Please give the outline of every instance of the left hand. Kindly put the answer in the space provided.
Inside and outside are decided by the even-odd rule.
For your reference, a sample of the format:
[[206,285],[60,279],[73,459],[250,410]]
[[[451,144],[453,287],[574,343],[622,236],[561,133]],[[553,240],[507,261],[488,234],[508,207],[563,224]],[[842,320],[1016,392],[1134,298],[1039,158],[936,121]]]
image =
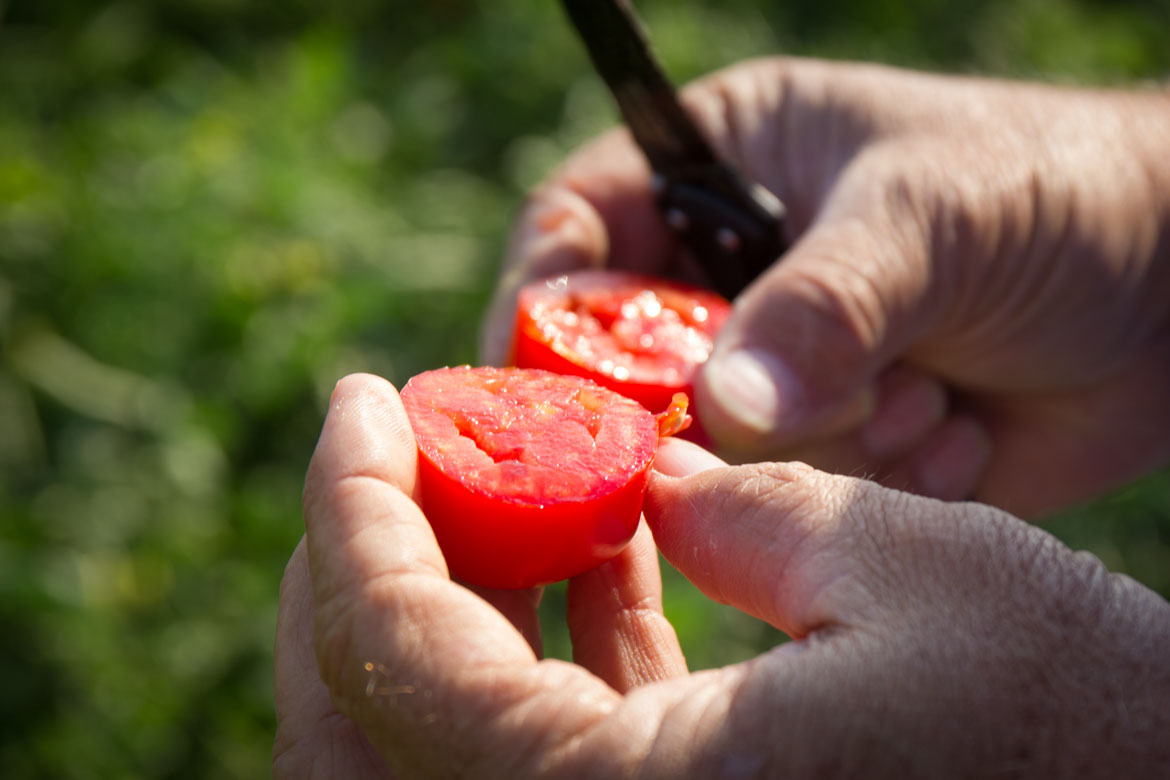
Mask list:
[[531,592],[475,593],[451,580],[428,523],[415,502],[416,449],[397,394],[381,379],[354,377],[340,383],[306,480],[306,536],[282,583],[276,671],[278,727],[275,776],[374,777],[396,771],[407,777],[768,776],[964,777],[1007,772],[1017,777],[1163,777],[1169,764],[1170,604],[1131,580],[1109,575],[1098,560],[1073,552],[1036,527],[983,505],[942,503],[788,463],[730,468],[687,442],[663,442],[643,512],[662,553],[706,594],[774,624],[799,640],[740,665],[688,675],[672,631],[662,616],[655,553],[643,530],[623,555],[570,582],[570,625],[577,665],[540,659]]
[[[337,713],[314,654],[314,613],[325,617],[316,624],[341,619],[353,622],[337,627],[339,644],[350,644],[342,633],[353,630],[356,645],[377,644],[391,624],[362,610],[350,611],[351,588],[369,588],[363,594],[389,608],[398,573],[412,581],[411,569],[424,574],[401,595],[428,595],[416,629],[425,646],[427,636],[447,636],[458,646],[460,635],[477,638],[463,650],[443,649],[450,664],[469,654],[482,660],[466,662],[487,672],[497,667],[534,665],[542,653],[538,607],[541,590],[495,591],[452,584],[429,526],[414,502],[416,495],[416,444],[394,388],[379,378],[354,376],[340,382],[306,482],[306,516],[320,520],[316,557],[310,556],[314,534],[297,546],[282,580],[276,651],[276,703],[278,727],[274,761],[275,776],[385,777],[388,766],[354,722]],[[562,671],[571,678],[582,678],[614,697],[649,682],[684,674],[687,669],[674,631],[662,613],[658,552],[644,524],[618,557],[570,582],[567,607],[575,661],[600,679],[567,664]],[[378,666],[372,671],[336,668],[358,690],[371,683],[379,697],[391,671]],[[315,596],[310,577],[311,558],[318,571],[335,571],[344,577]],[[356,578],[375,569],[381,572],[382,595]],[[349,663],[352,647],[337,647],[337,663]],[[440,588],[423,587],[430,577]],[[435,767],[457,757],[447,754]],[[360,543],[345,543],[360,534]]]

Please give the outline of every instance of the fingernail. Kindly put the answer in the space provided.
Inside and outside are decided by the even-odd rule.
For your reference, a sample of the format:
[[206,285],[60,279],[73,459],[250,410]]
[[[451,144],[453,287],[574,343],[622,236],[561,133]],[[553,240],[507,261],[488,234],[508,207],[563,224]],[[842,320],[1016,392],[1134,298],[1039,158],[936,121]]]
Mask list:
[[654,469],[667,476],[682,477],[727,465],[724,461],[701,447],[690,442],[674,439],[665,439],[660,442],[654,463]]
[[722,408],[722,413],[743,428],[758,434],[769,433],[779,428],[784,418],[792,416],[803,400],[803,389],[791,370],[772,354],[757,348],[743,348],[713,356],[704,369],[704,379],[713,398]]

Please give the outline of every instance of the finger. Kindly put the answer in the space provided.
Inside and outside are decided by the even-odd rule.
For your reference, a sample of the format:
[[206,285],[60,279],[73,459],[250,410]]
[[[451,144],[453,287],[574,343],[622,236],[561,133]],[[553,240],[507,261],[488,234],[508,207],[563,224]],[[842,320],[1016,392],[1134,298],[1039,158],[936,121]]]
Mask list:
[[859,429],[785,449],[778,454],[786,460],[799,460],[825,471],[868,479],[887,487],[945,500],[964,499],[973,494],[991,460],[991,437],[983,424],[974,416],[962,412],[947,417],[947,396],[944,385],[932,376],[908,365],[898,365],[884,372],[876,381],[877,403],[872,418]]
[[[928,221],[909,197],[895,198],[888,193],[911,173],[891,168],[894,161],[872,154],[848,167],[814,225],[785,256],[740,296],[695,384],[696,404],[713,439],[745,459],[766,455],[808,439],[843,432],[868,421],[875,409],[878,374],[930,327],[945,305],[938,270],[930,267],[928,256]],[[929,189],[920,183],[915,191]]]
[[313,607],[306,546],[302,538],[290,560],[281,583],[274,658],[274,684],[277,725],[273,758],[273,775],[278,778],[317,775],[334,777],[383,778],[387,776],[387,767],[353,722],[339,716],[332,703],[328,688],[320,679],[313,647]]
[[[509,774],[512,767],[569,741],[615,705],[616,693],[579,667],[545,662],[538,665],[530,646],[502,614],[470,591],[451,581],[427,521],[408,494],[415,486],[415,451],[400,400],[388,382],[359,375],[340,382],[306,479],[305,514],[315,613],[315,648],[319,671],[338,710],[357,723],[391,768],[406,776],[471,776]],[[516,733],[535,712],[558,710],[549,729],[527,737]],[[562,696],[576,703],[570,713],[561,704]],[[512,748],[501,755],[499,745]]]
[[947,393],[943,383],[931,375],[907,365],[897,365],[883,373],[877,381],[877,400],[873,415],[859,432],[861,443],[868,454],[884,460],[889,460],[908,452],[945,418],[947,411]]
[[390,554],[397,565],[424,567],[444,578],[448,574],[429,525],[424,522],[376,522],[379,517],[395,518],[394,510],[410,520],[422,518],[412,498],[417,492],[417,448],[396,390],[386,381],[370,375],[353,375],[340,380],[335,390],[321,436],[309,466],[303,500],[306,518],[308,549],[318,607],[336,596],[346,596],[380,574]]
[[543,646],[541,625],[537,609],[543,596],[543,588],[539,587],[516,590],[504,590],[487,588],[466,583],[460,583],[465,587],[478,595],[494,607],[518,630],[527,642],[537,658],[543,657]]
[[527,282],[554,275],[603,265],[608,253],[609,239],[605,226],[595,208],[579,194],[562,185],[552,184],[534,193],[515,226],[506,254],[502,276],[484,318],[480,348],[484,362],[490,365],[506,365],[512,362],[513,337],[516,321],[516,301],[519,290]]
[[671,461],[666,461],[651,481],[643,511],[660,550],[667,559],[708,596],[768,622],[794,637],[802,637],[821,627],[877,620],[892,607],[884,598],[886,587],[881,577],[883,552],[873,541],[887,535],[881,524],[900,521],[909,497],[858,479],[828,475],[799,463],[775,463],[733,467],[713,467],[679,478],[670,476]]
[[785,459],[795,459],[808,463],[820,470],[869,480],[886,487],[948,501],[965,499],[973,496],[991,462],[992,444],[989,434],[981,422],[967,415],[955,415],[945,420],[914,443],[910,452],[898,458],[884,460],[870,456],[856,434],[849,434],[795,448],[784,453]]
[[971,497],[991,459],[992,446],[989,434],[976,419],[965,415],[955,415],[935,429],[907,460],[915,489],[923,495],[944,500],[958,500]]
[[645,684],[686,674],[687,668],[676,634],[663,613],[661,579],[656,548],[648,528],[642,523],[632,540],[617,557],[588,572],[570,580],[567,597],[567,612],[575,662],[588,669],[618,691],[623,693]]
[[[626,130],[614,130],[575,152],[532,196],[517,223],[506,256],[503,275],[484,322],[480,353],[488,363],[507,362],[510,354],[516,292],[523,283],[551,274],[602,266],[669,276],[703,286],[711,279],[667,227],[655,202],[647,160]],[[789,211],[789,228],[798,233],[809,221],[810,203],[820,204],[824,166],[834,156],[816,153],[799,165],[784,165],[786,157],[776,144],[782,138],[795,148],[796,139],[788,138],[791,126],[780,127],[783,85],[796,81],[784,75],[799,70],[805,84],[817,95],[828,70],[814,63],[771,60],[732,66],[688,85],[682,94],[686,109],[723,157],[783,198]],[[801,123],[801,141],[806,148],[821,147],[825,133],[813,122]]]
[[[372,425],[383,427],[392,436],[387,439],[364,444],[369,448],[368,452],[346,452],[345,457],[355,459],[347,465],[357,473],[364,467],[360,458],[367,458],[381,470],[370,475],[386,480],[417,501],[415,442],[405,415],[399,413],[397,394],[385,381],[375,377],[359,377],[343,379],[344,387],[339,383],[338,395],[344,392],[350,397],[359,394],[370,394],[369,405],[362,408],[374,417]],[[471,589],[494,606],[518,629],[538,656],[541,652],[542,646],[539,620],[536,611],[541,595],[540,589],[501,591],[482,588]],[[445,562],[430,560],[435,567],[445,569]],[[423,544],[433,538],[429,533],[422,533]],[[393,448],[392,455],[383,454],[388,448]],[[373,438],[366,434],[363,441]]]
[[712,469],[727,467],[727,463],[707,450],[691,442],[673,437],[660,440],[654,462],[654,469],[664,474],[675,477],[687,476]]
[[[708,285],[711,279],[666,226],[653,195],[650,170],[644,156],[626,130],[611,131],[577,151],[534,193],[517,223],[505,258],[504,273],[484,322],[481,353],[488,363],[507,362],[510,353],[516,292],[522,284],[547,275],[591,267],[607,267],[669,276],[698,285]],[[781,171],[782,155],[776,146],[777,138],[786,138],[786,129],[777,126],[784,73],[797,66],[812,83],[824,78],[823,69],[808,62],[800,66],[775,60],[733,66],[688,85],[683,94],[688,111],[723,156],[786,200],[794,230],[807,225],[810,200],[820,201],[820,165],[802,165],[799,171]]]
[[876,404],[871,418],[859,428],[834,436],[820,438],[777,452],[777,459],[803,461],[821,470],[874,480],[889,487],[921,491],[904,460],[923,445],[947,415],[947,393],[942,383],[930,375],[908,365],[900,364],[886,370],[875,380]]
[[515,323],[516,294],[525,283],[556,274],[604,266],[650,273],[663,273],[674,252],[674,239],[666,229],[651,194],[649,168],[626,131],[612,131],[579,150],[531,196],[514,227],[505,258],[503,274],[484,320],[481,354],[488,364],[504,364],[510,361],[511,341]]
[[1170,458],[1170,439],[1164,433],[1170,429],[1170,362],[1165,359],[1170,343],[1163,343],[1108,381],[1091,387],[1008,398],[981,399],[975,409],[988,426],[995,455],[976,491],[977,498],[1026,517],[1036,517],[1084,501],[1165,464]]
[[679,243],[665,224],[652,193],[650,169],[644,156],[627,131],[619,129],[605,134],[572,155],[552,177],[549,186],[563,188],[578,195],[594,209],[605,227],[607,248],[606,265],[621,269],[647,273],[662,273],[667,269]]

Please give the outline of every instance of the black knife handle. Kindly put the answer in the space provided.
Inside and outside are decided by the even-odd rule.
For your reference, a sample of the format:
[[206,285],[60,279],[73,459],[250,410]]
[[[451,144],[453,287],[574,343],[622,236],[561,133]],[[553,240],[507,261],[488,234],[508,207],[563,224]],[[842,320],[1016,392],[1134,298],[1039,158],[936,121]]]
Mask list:
[[568,15],[585,44],[595,68],[610,89],[634,137],[654,171],[655,194],[668,225],[677,232],[712,279],[715,288],[728,299],[732,299],[785,252],[784,205],[763,186],[744,177],[728,163],[720,159],[678,100],[677,93],[652,53],[647,35],[628,0],[561,0]]
[[784,208],[778,199],[762,186],[744,180],[731,168],[720,165],[705,167],[692,176],[655,177],[655,194],[668,226],[678,233],[709,275],[716,290],[731,301],[786,252],[783,222]]

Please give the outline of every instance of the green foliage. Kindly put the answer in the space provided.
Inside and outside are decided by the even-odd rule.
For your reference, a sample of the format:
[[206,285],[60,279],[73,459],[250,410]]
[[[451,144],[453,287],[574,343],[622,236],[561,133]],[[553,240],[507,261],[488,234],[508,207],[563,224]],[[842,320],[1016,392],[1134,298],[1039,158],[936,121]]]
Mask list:
[[[0,27],[0,334],[0,761],[6,777],[260,776],[266,772],[272,732],[271,650],[279,575],[301,532],[299,488],[333,382],[347,371],[374,371],[398,383],[428,367],[474,361],[479,318],[496,271],[510,217],[531,185],[568,150],[615,120],[613,110],[553,3],[539,0],[249,3],[242,0],[120,0],[109,2],[12,3]],[[872,59],[925,67],[1108,82],[1155,77],[1170,71],[1168,2],[857,0],[646,2],[639,4],[670,71],[682,80],[743,57],[775,52]],[[1062,535],[1167,593],[1170,485],[1162,478],[1058,522]],[[678,575],[667,576],[667,607],[693,664],[704,667],[744,658],[777,641],[777,632],[703,599]],[[550,652],[568,653],[556,588],[546,598]]]

